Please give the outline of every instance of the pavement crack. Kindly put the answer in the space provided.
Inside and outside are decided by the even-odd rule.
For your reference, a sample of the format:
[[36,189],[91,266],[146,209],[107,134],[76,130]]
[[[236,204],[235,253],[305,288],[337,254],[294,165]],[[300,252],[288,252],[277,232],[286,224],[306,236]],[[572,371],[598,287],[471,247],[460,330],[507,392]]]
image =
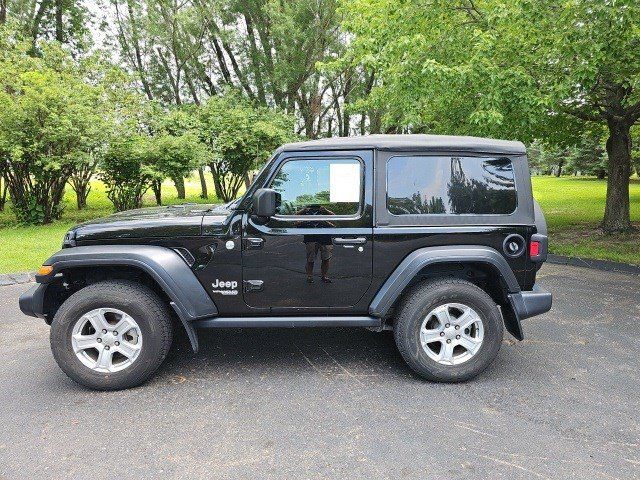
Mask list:
[[500,464],[526,472],[537,477],[550,480],[551,477],[546,476],[527,468],[520,465],[503,460],[486,455],[478,455],[481,457],[492,461],[496,463]]
[[321,347],[321,349],[336,365],[346,373],[346,375],[352,379],[361,386],[365,385],[353,374],[345,367],[338,361],[336,360],[334,356],[329,353],[324,347]]

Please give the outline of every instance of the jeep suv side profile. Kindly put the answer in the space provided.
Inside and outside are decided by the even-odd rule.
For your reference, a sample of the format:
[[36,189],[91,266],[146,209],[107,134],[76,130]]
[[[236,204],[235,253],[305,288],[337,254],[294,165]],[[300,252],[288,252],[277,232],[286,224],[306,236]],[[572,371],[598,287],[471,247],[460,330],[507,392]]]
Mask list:
[[36,277],[37,284],[19,298],[23,313],[42,318],[51,326],[50,345],[58,365],[73,380],[94,389],[121,389],[139,385],[155,372],[170,348],[174,328],[184,328],[195,352],[198,348],[197,329],[233,327],[366,327],[377,331],[392,330],[400,353],[416,374],[433,381],[458,382],[474,378],[496,358],[505,329],[518,340],[524,339],[520,321],[551,309],[551,295],[536,284],[536,274],[547,256],[547,232],[543,214],[533,199],[525,148],[520,142],[464,137],[417,135],[373,135],[361,137],[325,139],[288,144],[278,149],[241,198],[224,205],[187,205],[132,210],[78,225],[66,234],[62,249],[47,260]]

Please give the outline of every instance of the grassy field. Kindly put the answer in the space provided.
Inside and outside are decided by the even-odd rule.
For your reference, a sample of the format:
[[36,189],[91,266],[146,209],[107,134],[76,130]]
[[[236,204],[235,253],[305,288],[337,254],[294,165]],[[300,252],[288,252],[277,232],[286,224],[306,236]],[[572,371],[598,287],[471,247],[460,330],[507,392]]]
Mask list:
[[[557,254],[618,261],[627,263],[640,264],[640,231],[622,235],[604,235],[597,227],[604,213],[606,190],[606,181],[588,178],[564,177],[532,177],[534,196],[541,205],[548,223],[550,242],[550,251]],[[632,178],[630,188],[631,214],[632,221],[640,230],[640,180]]]
[[[625,235],[607,236],[596,228],[603,216],[606,187],[606,181],[569,177],[533,177],[534,195],[544,210],[549,225],[551,253],[611,260],[640,264],[640,232]],[[98,181],[93,183],[86,210],[78,211],[75,206],[75,195],[69,187],[65,197],[65,210],[61,220],[47,226],[17,227],[9,206],[0,214],[0,273],[6,273],[33,270],[37,269],[45,259],[60,248],[63,235],[74,224],[112,213],[112,204],[108,201],[103,184]],[[631,185],[631,219],[640,227],[640,180],[634,179]],[[188,180],[186,185],[187,195],[185,202],[216,202],[215,196],[206,201],[199,198],[199,183],[196,178]],[[178,199],[173,185],[168,181],[163,187],[163,203],[168,204],[183,203]],[[153,195],[150,191],[144,198],[144,205],[154,205]],[[213,186],[209,184],[209,191],[214,192]]]
[[[104,184],[97,180],[92,183],[92,188],[87,201],[87,208],[81,211],[77,211],[75,194],[72,189],[68,187],[64,198],[65,208],[61,219],[49,225],[24,227],[16,226],[15,218],[11,211],[10,205],[6,207],[4,212],[0,212],[0,274],[7,273],[35,270],[52,254],[60,249],[63,236],[69,228],[79,223],[113,213],[113,206],[107,197]],[[212,191],[215,192],[212,182],[208,183],[209,199],[200,199],[200,184],[197,178],[187,179],[185,184],[186,192],[186,200],[177,199],[176,190],[171,182],[163,183],[163,204],[167,205],[187,202],[196,203],[219,203]],[[155,206],[155,200],[150,189],[143,199],[144,206]]]

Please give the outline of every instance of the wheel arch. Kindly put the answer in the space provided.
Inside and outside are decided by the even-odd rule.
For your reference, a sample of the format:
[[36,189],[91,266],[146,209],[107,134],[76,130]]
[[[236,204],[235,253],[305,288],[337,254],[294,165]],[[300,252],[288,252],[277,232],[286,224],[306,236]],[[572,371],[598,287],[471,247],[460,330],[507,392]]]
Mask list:
[[189,267],[177,253],[168,248],[157,246],[135,245],[105,245],[77,247],[62,250],[48,259],[44,264],[53,266],[52,272],[46,276],[37,276],[35,280],[47,287],[43,296],[42,310],[50,322],[56,309],[67,296],[87,285],[97,281],[118,278],[133,278],[145,283],[169,303],[184,326],[194,351],[198,349],[197,335],[191,322],[198,319],[216,316],[218,311],[214,303]]
[[388,318],[399,300],[412,286],[424,279],[440,277],[458,277],[472,282],[487,292],[500,307],[506,328],[516,339],[523,340],[523,334],[518,317],[513,307],[511,297],[520,293],[520,286],[513,272],[504,258],[497,250],[486,246],[461,245],[441,247],[425,247],[412,252],[399,264],[376,294],[369,307],[370,315],[383,318]]

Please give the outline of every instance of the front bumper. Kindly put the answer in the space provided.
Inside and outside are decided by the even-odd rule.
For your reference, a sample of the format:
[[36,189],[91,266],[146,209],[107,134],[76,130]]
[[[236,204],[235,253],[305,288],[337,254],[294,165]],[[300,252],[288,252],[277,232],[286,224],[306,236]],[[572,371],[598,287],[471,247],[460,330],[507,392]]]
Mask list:
[[36,284],[20,296],[19,303],[20,310],[26,315],[45,319],[46,317],[44,310],[44,303],[45,293],[47,288],[47,284]]
[[509,299],[518,318],[520,320],[532,317],[549,311],[552,306],[552,294],[537,285],[534,285],[532,291],[521,291],[521,292],[509,295]]

